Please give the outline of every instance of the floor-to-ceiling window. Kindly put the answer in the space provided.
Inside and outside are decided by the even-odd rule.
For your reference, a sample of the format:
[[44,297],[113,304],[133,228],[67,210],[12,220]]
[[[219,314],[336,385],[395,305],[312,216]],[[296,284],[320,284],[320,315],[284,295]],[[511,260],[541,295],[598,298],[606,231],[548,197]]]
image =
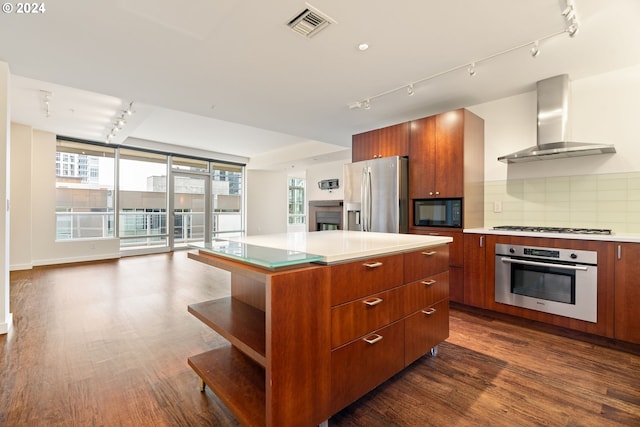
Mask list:
[[211,232],[213,238],[221,237],[220,238],[243,235],[244,231],[244,210],[243,205],[244,183],[243,179],[244,175],[244,166],[240,165],[212,162],[211,167]]
[[133,148],[115,147],[103,144],[59,139],[56,157],[56,215],[58,240],[107,237],[119,237],[122,252],[134,254],[185,247],[193,243],[209,242],[214,238],[244,234],[244,165],[224,163],[207,159],[187,157],[174,154]]
[[193,243],[203,243],[210,229],[209,210],[208,210],[210,194],[209,188],[210,184],[210,161],[176,156],[171,158],[171,167],[173,202],[171,209],[173,213],[173,231],[170,235],[171,239],[171,247],[176,248],[184,247]]
[[306,224],[305,182],[305,178],[295,177],[288,177],[288,225],[299,224]]
[[118,159],[118,209],[119,215],[118,236],[121,242],[121,249],[131,249],[168,247],[167,206],[168,155],[164,154],[120,148]]
[[70,141],[57,140],[56,153],[56,240],[66,240],[110,237],[114,237],[114,188],[115,148],[92,145]]

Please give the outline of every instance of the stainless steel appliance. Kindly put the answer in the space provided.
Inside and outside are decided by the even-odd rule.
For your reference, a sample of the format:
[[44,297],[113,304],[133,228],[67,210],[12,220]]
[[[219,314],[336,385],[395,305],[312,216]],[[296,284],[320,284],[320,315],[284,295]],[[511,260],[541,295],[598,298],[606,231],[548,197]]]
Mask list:
[[585,228],[561,227],[526,226],[518,226],[506,225],[504,226],[497,226],[493,227],[494,230],[507,231],[522,231],[526,232],[549,233],[557,233],[580,234],[610,235],[611,235],[613,230],[609,229]]
[[597,252],[593,251],[499,244],[495,246],[495,301],[501,303],[597,323]]
[[462,227],[462,198],[446,198],[444,199],[418,199],[414,200],[414,225],[419,226],[452,227],[457,228]]
[[343,222],[345,229],[357,231],[404,233],[408,232],[408,163],[407,158],[395,156],[375,159],[348,164],[344,165],[344,201]]

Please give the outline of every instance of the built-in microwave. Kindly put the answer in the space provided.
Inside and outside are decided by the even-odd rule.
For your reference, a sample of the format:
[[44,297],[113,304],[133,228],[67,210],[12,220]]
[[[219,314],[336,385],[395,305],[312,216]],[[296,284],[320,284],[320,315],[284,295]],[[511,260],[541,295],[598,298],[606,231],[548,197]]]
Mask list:
[[438,199],[414,199],[414,226],[420,226],[449,227],[462,228],[462,198],[440,198]]

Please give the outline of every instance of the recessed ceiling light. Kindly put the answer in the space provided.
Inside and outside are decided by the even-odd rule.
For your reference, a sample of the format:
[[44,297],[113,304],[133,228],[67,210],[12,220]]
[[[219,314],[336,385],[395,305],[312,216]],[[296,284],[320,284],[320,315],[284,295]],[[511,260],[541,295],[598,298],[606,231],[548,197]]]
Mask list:
[[362,51],[366,51],[369,47],[368,43],[360,43],[358,46],[358,50]]

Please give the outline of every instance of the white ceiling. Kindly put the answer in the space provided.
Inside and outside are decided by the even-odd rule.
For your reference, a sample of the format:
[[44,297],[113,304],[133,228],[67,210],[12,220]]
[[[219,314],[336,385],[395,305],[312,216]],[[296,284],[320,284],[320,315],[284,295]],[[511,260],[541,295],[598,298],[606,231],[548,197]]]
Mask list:
[[[308,4],[300,0],[193,0],[186,2],[147,0],[58,0],[45,3],[46,12],[32,15],[0,14],[0,60],[8,62],[12,75],[11,111],[13,121],[67,136],[103,142],[122,109],[132,101],[136,112],[114,141],[127,145],[127,136],[225,154],[230,159],[252,158],[251,167],[278,168],[348,157],[352,134],[432,114],[533,90],[537,80],[567,72],[573,80],[640,63],[640,0],[574,0],[580,29],[573,39],[566,34],[540,41],[540,55],[532,59],[527,44],[568,27],[561,13],[567,0],[394,0],[310,0]],[[288,29],[286,23],[309,4],[336,21],[310,40]],[[370,109],[350,109],[348,105],[396,88],[403,89],[372,100]],[[460,68],[415,86],[415,96],[406,96],[405,85],[456,67]],[[45,112],[44,91],[52,92],[48,118]],[[475,61],[477,73],[472,79],[467,73],[467,64]],[[486,61],[481,60],[519,46],[523,47]],[[366,41],[371,47],[362,53],[356,47]]]

